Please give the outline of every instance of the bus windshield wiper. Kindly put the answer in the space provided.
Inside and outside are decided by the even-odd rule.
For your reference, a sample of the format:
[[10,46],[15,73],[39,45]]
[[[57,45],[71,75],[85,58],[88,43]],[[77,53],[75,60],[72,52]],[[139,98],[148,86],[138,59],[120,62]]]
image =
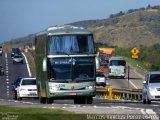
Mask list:
[[72,79],[59,79],[53,80],[55,79],[51,79],[49,80],[55,82],[60,83],[58,82],[64,83],[68,83],[72,81]]
[[63,56],[63,54],[67,55],[67,53],[63,52],[56,52],[56,54],[62,54]]

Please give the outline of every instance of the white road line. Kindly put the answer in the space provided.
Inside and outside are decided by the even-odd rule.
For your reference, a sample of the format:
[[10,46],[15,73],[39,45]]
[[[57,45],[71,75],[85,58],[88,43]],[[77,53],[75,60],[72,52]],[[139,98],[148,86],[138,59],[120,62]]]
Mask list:
[[[136,87],[136,86],[130,79],[129,82],[135,89],[138,89],[138,87]],[[126,79],[127,81],[129,80],[127,79]]]
[[8,73],[9,72],[8,69],[8,60],[7,56],[8,58],[7,53],[5,53],[5,57],[6,69],[6,79],[7,87],[6,91],[8,98],[10,94],[9,88],[9,84]]
[[158,115],[151,109],[142,109],[140,110],[141,112],[144,116],[144,118],[154,120],[159,120],[159,115]]
[[151,109],[146,109],[146,112],[149,116],[151,120],[159,120],[159,115],[158,115]]
[[5,59],[7,59],[7,53],[5,53]]
[[29,66],[28,61],[24,53],[22,53],[25,59],[26,63],[29,76],[30,78],[32,76],[31,73]]
[[8,71],[8,66],[6,66],[6,71]]
[[6,70],[6,74],[8,74],[8,70]]
[[147,114],[146,113],[144,109],[142,109],[140,110],[143,115]]

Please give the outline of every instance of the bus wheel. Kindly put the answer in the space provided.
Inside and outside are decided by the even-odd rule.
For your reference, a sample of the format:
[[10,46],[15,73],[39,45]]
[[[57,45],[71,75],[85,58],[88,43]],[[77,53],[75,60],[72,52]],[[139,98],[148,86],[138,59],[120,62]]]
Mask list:
[[17,92],[15,90],[13,94],[13,99],[16,100],[17,100]]
[[40,97],[40,103],[45,104],[46,102],[46,98],[44,97]]
[[88,97],[87,100],[87,104],[92,104],[93,102],[93,98],[92,97]]
[[47,104],[52,104],[54,102],[53,98],[47,98],[46,100]]
[[83,96],[80,100],[80,104],[85,104],[86,102],[86,98],[84,97]]
[[86,98],[85,97],[81,97],[79,98],[75,98],[74,100],[74,104],[85,104],[86,100]]
[[123,76],[121,76],[121,79],[125,79],[125,77]]
[[79,102],[78,98],[75,98],[74,100],[74,104],[79,104]]

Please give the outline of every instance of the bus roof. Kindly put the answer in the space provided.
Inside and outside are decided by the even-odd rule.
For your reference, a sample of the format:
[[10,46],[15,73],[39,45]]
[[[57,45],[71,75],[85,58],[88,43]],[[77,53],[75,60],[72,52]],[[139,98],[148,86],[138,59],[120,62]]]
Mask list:
[[58,35],[73,34],[92,34],[92,32],[84,28],[80,27],[73,26],[67,25],[63,25],[65,26],[53,26],[49,27],[45,30],[41,32],[37,33],[37,36],[42,35]]

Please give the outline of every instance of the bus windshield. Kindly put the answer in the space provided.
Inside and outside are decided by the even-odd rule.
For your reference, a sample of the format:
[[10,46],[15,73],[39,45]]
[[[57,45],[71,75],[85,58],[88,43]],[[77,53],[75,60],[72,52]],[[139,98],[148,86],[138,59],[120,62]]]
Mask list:
[[125,66],[126,64],[127,63],[123,60],[111,60],[109,65],[112,66]]
[[94,70],[94,59],[92,58],[78,58],[74,57],[76,58],[49,58],[47,63],[48,67],[48,79],[57,80],[63,80],[61,81],[68,80],[74,81],[78,80],[76,81],[87,80],[94,80],[95,75]]
[[48,53],[49,55],[66,54],[72,54],[83,53],[81,54],[86,53],[84,54],[88,53],[93,54],[94,52],[93,40],[93,36],[91,35],[55,35],[53,36],[49,36],[48,47]]

